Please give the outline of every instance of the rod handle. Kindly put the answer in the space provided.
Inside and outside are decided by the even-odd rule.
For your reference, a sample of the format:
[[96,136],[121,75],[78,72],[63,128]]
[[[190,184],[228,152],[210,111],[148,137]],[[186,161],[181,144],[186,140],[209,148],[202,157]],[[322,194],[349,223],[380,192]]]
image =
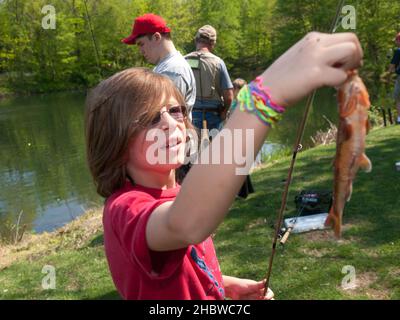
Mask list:
[[288,227],[288,228],[285,233],[281,240],[280,239],[280,244],[283,245],[285,244],[293,228],[294,227]]

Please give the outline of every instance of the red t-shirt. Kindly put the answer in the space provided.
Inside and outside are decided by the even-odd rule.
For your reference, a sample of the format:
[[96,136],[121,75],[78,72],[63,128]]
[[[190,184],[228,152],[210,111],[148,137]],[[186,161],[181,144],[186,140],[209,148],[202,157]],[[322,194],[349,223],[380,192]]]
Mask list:
[[181,186],[172,189],[160,190],[136,185],[132,186],[128,181],[125,186],[108,198],[105,205],[103,217],[105,250],[112,277],[118,291],[124,299],[170,299],[185,300],[224,299],[225,295],[222,280],[222,276],[211,236],[199,244],[172,251],[162,252],[151,251],[148,247],[145,234],[147,222],[154,209],[165,202],[175,200]]

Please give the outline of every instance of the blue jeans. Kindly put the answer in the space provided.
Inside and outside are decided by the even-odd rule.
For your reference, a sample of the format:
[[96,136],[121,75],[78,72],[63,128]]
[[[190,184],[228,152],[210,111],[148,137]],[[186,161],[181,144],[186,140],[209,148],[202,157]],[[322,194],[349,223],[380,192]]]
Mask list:
[[[205,112],[205,118],[207,122],[207,129],[210,130],[215,129],[219,129],[222,121],[218,113],[219,112]],[[203,112],[197,111],[193,111],[192,113],[193,125],[199,129],[202,129]]]

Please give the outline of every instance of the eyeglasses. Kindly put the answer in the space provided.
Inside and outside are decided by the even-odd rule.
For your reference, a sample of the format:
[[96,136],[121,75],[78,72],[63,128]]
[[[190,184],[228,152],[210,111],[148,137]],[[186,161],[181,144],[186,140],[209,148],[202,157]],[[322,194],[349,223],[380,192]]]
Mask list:
[[166,110],[161,111],[150,121],[151,126],[157,125],[161,120],[161,117],[163,113],[167,112],[173,118],[177,121],[182,123],[187,116],[187,110],[186,106],[182,106],[178,105],[176,106],[172,106],[170,107]]

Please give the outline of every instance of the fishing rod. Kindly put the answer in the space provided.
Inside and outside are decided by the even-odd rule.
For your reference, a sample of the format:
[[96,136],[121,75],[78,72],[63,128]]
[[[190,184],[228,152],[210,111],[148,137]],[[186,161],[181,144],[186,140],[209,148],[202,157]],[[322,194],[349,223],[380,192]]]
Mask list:
[[[279,232],[283,221],[284,211],[286,207],[289,190],[290,185],[292,181],[292,176],[297,155],[297,154],[301,149],[301,142],[303,138],[304,134],[305,127],[309,114],[312,105],[317,91],[316,88],[308,97],[304,114],[298,130],[298,132],[291,162],[282,197],[281,206],[278,215],[277,221],[275,226],[275,230],[274,237],[272,245],[272,251],[270,256],[264,289],[264,297],[267,294],[272,270],[273,262],[276,251],[277,241],[279,236]],[[340,0],[338,3],[336,13],[331,25],[330,29],[330,33],[334,33],[336,30],[339,24],[341,16],[341,10],[344,4],[344,0]],[[285,236],[285,242],[288,237],[291,230]]]

